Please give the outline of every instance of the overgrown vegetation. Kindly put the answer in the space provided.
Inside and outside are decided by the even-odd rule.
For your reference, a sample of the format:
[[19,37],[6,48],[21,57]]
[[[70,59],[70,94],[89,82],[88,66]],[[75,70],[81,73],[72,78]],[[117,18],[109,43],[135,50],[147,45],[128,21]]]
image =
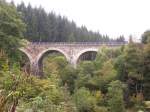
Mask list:
[[52,54],[54,55],[49,55],[41,62],[43,63],[44,77],[40,78],[36,77],[29,73],[22,70],[22,63],[25,63],[24,58],[17,50],[22,43],[23,33],[25,25],[21,20],[14,6],[4,2],[5,1],[0,1],[0,112],[29,112],[27,111],[36,112],[136,112],[140,110],[145,111],[144,101],[150,100],[150,45],[149,41],[150,33],[145,32],[142,37],[143,43],[137,44],[131,41],[128,45],[113,49],[105,46],[101,48],[96,57],[95,61],[81,61],[78,65],[76,69],[71,66],[62,55]]

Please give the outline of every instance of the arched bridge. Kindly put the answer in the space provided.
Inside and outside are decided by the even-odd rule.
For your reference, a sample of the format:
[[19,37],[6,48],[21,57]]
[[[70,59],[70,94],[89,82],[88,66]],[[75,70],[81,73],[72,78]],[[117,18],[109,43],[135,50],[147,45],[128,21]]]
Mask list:
[[32,42],[27,45],[27,46],[20,49],[23,52],[28,56],[30,63],[31,72],[35,75],[39,75],[42,69],[40,67],[39,63],[43,56],[48,52],[52,51],[56,51],[61,53],[66,57],[67,61],[75,67],[77,63],[78,58],[84,53],[86,52],[93,51],[97,52],[100,48],[100,47],[106,45],[104,46],[112,47],[116,47],[127,44],[124,42],[75,42],[71,43],[63,42],[51,43],[43,42],[39,43],[35,42]]

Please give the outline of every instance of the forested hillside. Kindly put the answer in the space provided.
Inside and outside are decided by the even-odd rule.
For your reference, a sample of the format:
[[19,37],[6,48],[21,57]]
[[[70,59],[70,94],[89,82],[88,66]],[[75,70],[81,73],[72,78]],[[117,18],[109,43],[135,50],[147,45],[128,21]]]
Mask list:
[[[67,61],[64,56],[58,53],[50,53],[44,56],[41,61],[43,69],[44,74],[39,74],[43,77],[35,76],[30,72],[25,72],[30,69],[29,62],[29,58],[18,49],[22,46],[26,46],[26,38],[24,38],[25,27],[26,25],[21,18],[22,17],[17,10],[15,6],[11,5],[3,0],[0,0],[0,112],[149,112],[150,107],[148,107],[150,102],[150,31],[146,31],[141,37],[143,43],[134,43],[131,37],[129,43],[130,44],[115,48],[111,48],[103,45],[97,53],[95,60],[85,60],[82,57],[78,63],[77,68],[72,67]],[[28,65],[24,66],[21,65]]]
[[25,33],[24,32],[24,37],[30,41],[45,42],[106,42],[115,41],[124,42],[124,37],[122,36],[121,35],[118,39],[114,40],[110,38],[106,35],[103,35],[98,32],[94,32],[87,30],[87,28],[85,26],[79,27],[76,26],[75,22],[67,21],[69,20],[65,17],[64,17],[57,15],[53,12],[48,13],[41,7],[37,8],[33,8],[30,4],[27,6],[24,5],[24,3],[22,3],[16,7],[19,12],[21,12],[23,21],[26,23],[27,27],[26,27],[27,29]]

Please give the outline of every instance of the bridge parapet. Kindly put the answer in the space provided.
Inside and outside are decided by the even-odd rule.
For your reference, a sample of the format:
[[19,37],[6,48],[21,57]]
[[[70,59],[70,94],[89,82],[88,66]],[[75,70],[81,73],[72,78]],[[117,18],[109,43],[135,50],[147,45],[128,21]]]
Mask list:
[[96,45],[96,46],[100,45],[104,45],[117,46],[125,45],[128,43],[126,42],[32,42],[29,44],[34,45],[41,45],[39,46],[44,45],[64,45],[62,46],[66,45],[69,45],[74,46],[74,45],[78,46],[79,45],[83,46],[88,45],[89,46],[93,45],[91,46]]

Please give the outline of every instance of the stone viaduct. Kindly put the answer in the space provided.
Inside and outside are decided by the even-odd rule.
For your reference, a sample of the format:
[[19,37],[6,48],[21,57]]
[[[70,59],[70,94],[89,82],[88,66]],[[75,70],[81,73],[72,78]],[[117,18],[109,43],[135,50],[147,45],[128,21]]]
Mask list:
[[76,67],[77,62],[80,56],[84,53],[93,51],[96,52],[104,45],[110,47],[117,47],[125,44],[127,43],[121,42],[103,42],[105,43],[99,42],[75,42],[71,43],[63,42],[50,43],[46,42],[36,43],[38,42],[34,42],[30,43],[26,46],[22,48],[19,49],[26,54],[29,59],[30,63],[30,67],[32,74],[37,75],[38,75],[43,71],[41,71],[42,69],[39,63],[43,58],[43,56],[49,52],[54,51],[56,51],[62,53],[65,57],[69,63],[75,67]]

